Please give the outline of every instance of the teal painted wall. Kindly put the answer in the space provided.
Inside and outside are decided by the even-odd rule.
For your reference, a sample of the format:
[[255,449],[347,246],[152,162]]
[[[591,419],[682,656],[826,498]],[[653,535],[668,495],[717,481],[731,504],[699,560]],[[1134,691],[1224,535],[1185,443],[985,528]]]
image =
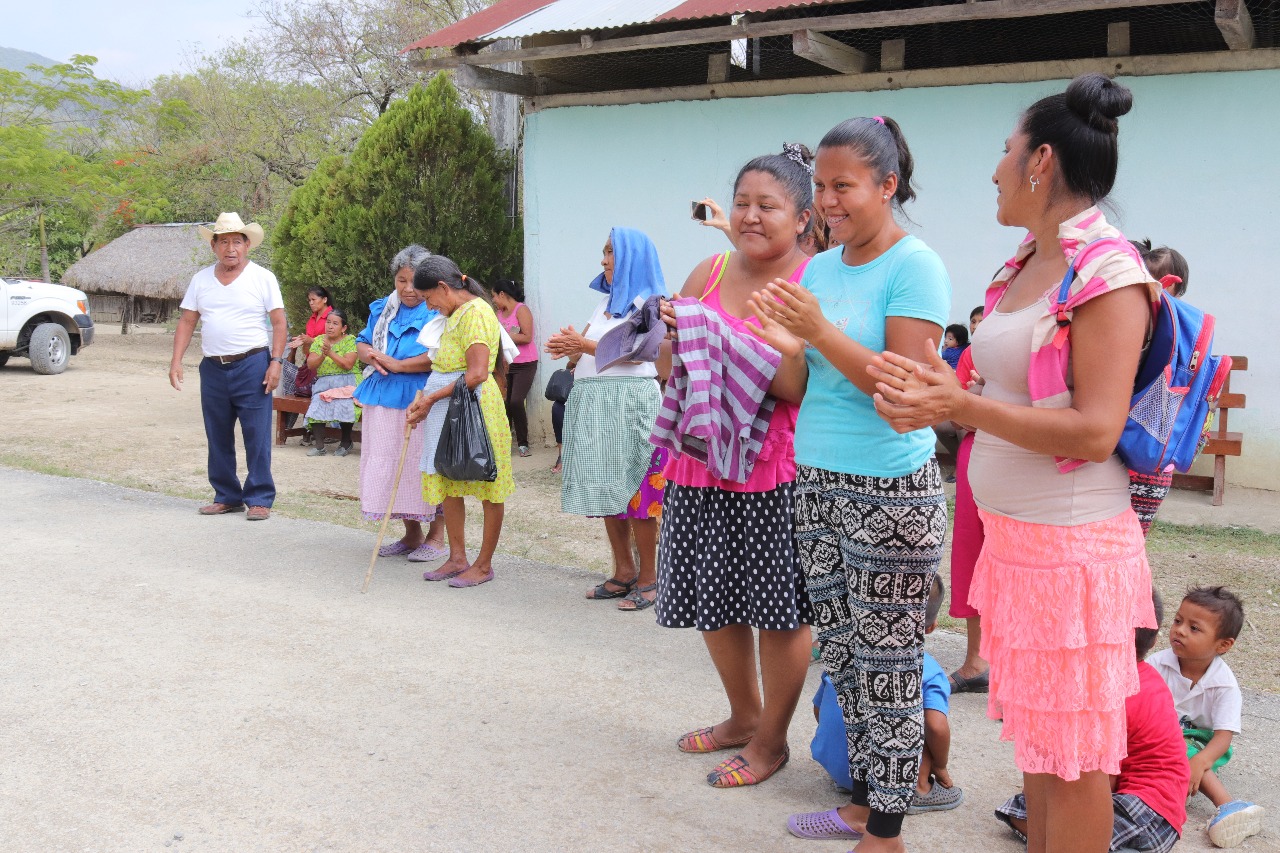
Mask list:
[[[849,116],[890,114],[901,123],[915,157],[919,199],[907,208],[907,228],[930,244],[946,263],[954,284],[953,321],[966,321],[995,269],[1011,254],[1022,234],[997,224],[991,173],[1020,110],[1039,97],[1064,89],[1064,81],[615,106],[551,108],[528,116],[525,133],[526,291],[542,332],[572,323],[580,329],[596,300],[585,284],[599,272],[600,249],[612,225],[636,227],[651,235],[659,250],[669,289],[677,291],[697,261],[728,246],[720,234],[689,220],[689,201],[708,194],[727,202],[738,167],[756,154],[779,151],[784,141],[801,141],[812,147],[831,126]],[[1136,96],[1134,110],[1121,120],[1121,162],[1112,218],[1127,234],[1178,248],[1191,263],[1190,300],[1219,317],[1218,348],[1250,357],[1250,370],[1233,381],[1249,396],[1249,409],[1232,416],[1232,428],[1246,430],[1245,463],[1227,463],[1230,482],[1280,490],[1280,325],[1277,236],[1280,231],[1280,160],[1273,155],[1280,136],[1280,70],[1121,78]]]

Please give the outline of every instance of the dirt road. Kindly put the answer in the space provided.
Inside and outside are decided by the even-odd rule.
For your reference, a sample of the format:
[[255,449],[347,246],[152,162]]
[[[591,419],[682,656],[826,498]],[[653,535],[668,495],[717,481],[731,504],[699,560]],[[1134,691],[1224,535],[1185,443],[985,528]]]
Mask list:
[[[0,467],[0,491],[6,498],[0,705],[0,823],[5,851],[203,851],[794,851],[847,849],[790,838],[784,824],[787,813],[839,804],[823,771],[807,757],[814,724],[803,702],[792,726],[793,761],[776,778],[753,790],[716,791],[702,780],[716,759],[683,755],[673,747],[680,732],[719,720],[724,702],[706,653],[694,632],[661,630],[648,614],[624,614],[580,597],[589,575],[503,556],[496,582],[465,592],[422,582],[419,571],[398,560],[381,560],[370,594],[359,594],[370,541],[361,530],[278,516],[266,524],[247,524],[242,516],[198,517],[195,501]],[[909,818],[905,835],[911,850],[1016,853],[1020,848],[989,813],[1018,784],[1009,749],[983,714],[984,697],[963,695],[954,699],[952,773],[967,799],[956,811]],[[1270,808],[1270,829],[1242,850],[1277,850],[1280,699],[1249,694],[1245,727],[1227,782]],[[961,638],[943,633],[928,644],[946,668],[959,663]],[[1196,827],[1178,849],[1210,850]],[[1192,808],[1194,827],[1209,814],[1201,801]],[[810,670],[805,699],[816,689],[817,667]]]

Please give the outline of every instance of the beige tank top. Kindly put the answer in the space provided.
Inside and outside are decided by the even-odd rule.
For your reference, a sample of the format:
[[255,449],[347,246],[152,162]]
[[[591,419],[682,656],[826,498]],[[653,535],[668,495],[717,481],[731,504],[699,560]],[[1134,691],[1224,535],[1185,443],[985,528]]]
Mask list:
[[[1063,526],[1075,526],[1115,517],[1130,508],[1128,471],[1116,455],[1101,463],[1087,463],[1066,474],[1059,471],[1053,457],[1024,449],[980,430],[975,436],[968,476],[975,500],[981,509],[1027,522]],[[1044,309],[1040,301],[1014,313],[990,312],[983,320],[973,338],[974,367],[984,380],[983,397],[1029,407],[1030,397],[1027,382],[1033,325]],[[1072,388],[1072,377],[1068,374],[1067,385]]]

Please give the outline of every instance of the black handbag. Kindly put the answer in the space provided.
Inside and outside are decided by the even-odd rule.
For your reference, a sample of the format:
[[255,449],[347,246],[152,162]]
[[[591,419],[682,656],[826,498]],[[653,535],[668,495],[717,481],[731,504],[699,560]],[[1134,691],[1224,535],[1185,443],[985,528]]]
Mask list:
[[574,372],[566,367],[555,371],[548,380],[544,393],[545,397],[548,401],[566,403],[574,383]]
[[468,388],[464,377],[459,377],[454,386],[434,460],[437,473],[450,480],[494,482],[497,478],[496,459],[476,392]]

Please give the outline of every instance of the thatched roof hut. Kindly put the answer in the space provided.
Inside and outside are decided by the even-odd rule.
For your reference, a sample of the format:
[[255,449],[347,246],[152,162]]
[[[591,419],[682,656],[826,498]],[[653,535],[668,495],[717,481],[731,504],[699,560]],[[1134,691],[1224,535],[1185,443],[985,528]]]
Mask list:
[[172,224],[139,226],[89,254],[69,267],[62,277],[62,283],[90,293],[111,294],[159,299],[181,299],[192,277],[199,269],[211,265],[215,260],[207,240],[200,239],[195,223],[176,223]]
[[180,301],[193,275],[215,261],[208,242],[200,237],[195,222],[156,225],[141,225],[89,254],[69,267],[62,276],[62,283],[90,294],[91,309],[96,319],[103,321],[121,320],[124,330],[133,319],[164,321]]

